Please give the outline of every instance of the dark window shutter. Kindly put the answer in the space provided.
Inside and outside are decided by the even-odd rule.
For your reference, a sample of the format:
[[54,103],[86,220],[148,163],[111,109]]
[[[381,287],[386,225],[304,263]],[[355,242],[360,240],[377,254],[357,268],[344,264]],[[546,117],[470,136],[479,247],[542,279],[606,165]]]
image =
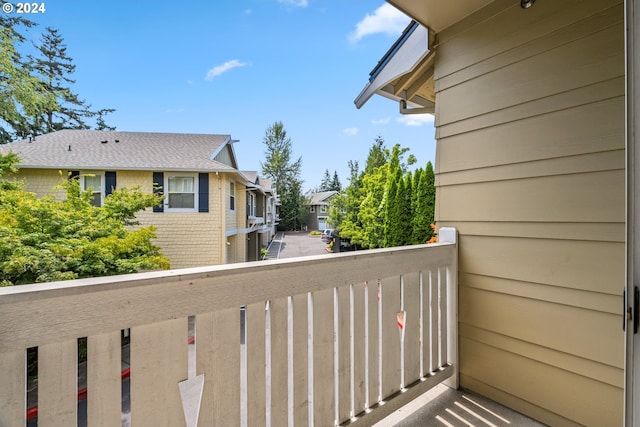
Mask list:
[[111,194],[116,188],[116,173],[115,171],[111,172],[107,171],[106,173],[105,171],[105,196],[107,196]]
[[69,171],[69,179],[79,179],[80,175],[80,171]]
[[[164,184],[164,172],[153,172],[153,178],[154,194],[163,195],[163,190],[162,188]],[[159,205],[153,207],[153,212],[164,212],[164,201]]]
[[199,205],[199,212],[209,212],[209,173],[199,173],[198,191],[199,191],[198,199]]

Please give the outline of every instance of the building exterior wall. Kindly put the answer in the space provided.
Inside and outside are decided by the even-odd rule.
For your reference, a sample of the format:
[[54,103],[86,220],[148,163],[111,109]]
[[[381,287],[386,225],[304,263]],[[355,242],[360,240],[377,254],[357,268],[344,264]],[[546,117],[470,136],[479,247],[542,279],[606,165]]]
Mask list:
[[[137,217],[143,227],[151,225],[156,227],[157,238],[153,241],[171,261],[171,268],[185,268],[198,266],[224,264],[231,253],[232,262],[244,261],[246,250],[244,238],[234,239],[235,246],[227,249],[227,231],[226,227],[239,221],[228,209],[228,192],[221,182],[228,182],[229,178],[223,174],[216,175],[210,172],[209,199],[209,213],[193,212],[168,212],[156,213],[149,209],[139,213]],[[19,176],[25,179],[27,191],[32,191],[41,196],[52,193],[52,188],[63,179],[57,171],[51,170],[21,169]],[[140,186],[143,191],[151,192],[153,187],[152,171],[116,171],[117,188]],[[241,219],[245,212],[243,198],[234,215]],[[64,197],[64,192],[56,191],[56,197]],[[237,195],[243,194],[245,190],[240,190]]]
[[481,393],[551,425],[621,425],[623,408],[623,338],[621,309],[625,267],[624,29],[622,0],[606,0],[537,2],[526,10],[513,0],[497,0],[438,35],[435,71],[437,152],[436,163],[436,219],[439,226],[455,226],[459,231],[459,333],[461,386]]

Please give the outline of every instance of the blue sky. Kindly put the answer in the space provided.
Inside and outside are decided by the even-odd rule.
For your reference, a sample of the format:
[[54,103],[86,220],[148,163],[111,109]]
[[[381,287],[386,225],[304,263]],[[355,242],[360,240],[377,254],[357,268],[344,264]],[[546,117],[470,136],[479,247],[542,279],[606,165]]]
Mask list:
[[28,31],[28,38],[37,39],[44,27],[51,26],[60,30],[76,66],[74,90],[96,108],[116,108],[116,112],[108,116],[108,123],[123,131],[229,134],[240,141],[234,145],[241,170],[259,170],[264,157],[263,139],[266,129],[276,121],[282,121],[293,144],[294,156],[303,158],[302,175],[305,190],[318,185],[326,169],[337,172],[344,186],[348,183],[348,160],[357,160],[363,167],[369,148],[379,134],[389,147],[397,143],[409,148],[421,166],[435,158],[433,116],[401,116],[396,103],[376,95],[359,111],[352,102],[366,84],[369,73],[410,20],[380,0],[244,0],[144,1],[122,0],[80,1],[50,0],[45,2],[46,13],[25,15],[40,25]]

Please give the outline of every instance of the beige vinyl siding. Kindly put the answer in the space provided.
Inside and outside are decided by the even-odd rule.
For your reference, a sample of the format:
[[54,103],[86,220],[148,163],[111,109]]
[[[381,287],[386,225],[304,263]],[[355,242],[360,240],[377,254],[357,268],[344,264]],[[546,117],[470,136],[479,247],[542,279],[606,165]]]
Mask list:
[[608,0],[538,2],[526,11],[512,0],[498,0],[439,34],[435,69],[437,154],[436,163],[437,206],[436,217],[439,226],[456,226],[460,232],[459,315],[461,384],[551,425],[622,425],[623,396],[623,345],[621,295],[624,284],[625,159],[624,142],[624,38],[622,1]]

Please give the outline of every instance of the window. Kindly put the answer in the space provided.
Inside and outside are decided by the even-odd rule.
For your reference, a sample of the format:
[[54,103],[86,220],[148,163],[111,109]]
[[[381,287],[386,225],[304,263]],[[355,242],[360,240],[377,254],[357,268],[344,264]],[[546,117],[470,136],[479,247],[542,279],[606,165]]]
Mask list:
[[327,206],[325,205],[321,205],[320,210],[321,213],[326,213],[327,211]]
[[256,217],[257,213],[256,199],[256,195],[253,193],[249,193],[248,196],[248,209],[247,213],[249,217]]
[[167,211],[179,211],[186,212],[197,211],[197,187],[198,181],[195,174],[167,175],[165,181],[165,206]]
[[310,213],[315,213],[315,205],[312,205],[310,208]]
[[92,193],[91,201],[91,205],[98,207],[102,206],[103,198],[104,178],[104,174],[98,174],[89,173],[85,174],[80,174],[80,182],[82,191]]
[[153,207],[153,212],[159,213],[164,212],[209,212],[209,173],[175,173],[153,172],[153,188],[154,193],[164,197],[164,201],[159,205]]
[[235,209],[235,184],[234,182],[230,182],[230,196],[229,200],[230,210],[234,211]]

